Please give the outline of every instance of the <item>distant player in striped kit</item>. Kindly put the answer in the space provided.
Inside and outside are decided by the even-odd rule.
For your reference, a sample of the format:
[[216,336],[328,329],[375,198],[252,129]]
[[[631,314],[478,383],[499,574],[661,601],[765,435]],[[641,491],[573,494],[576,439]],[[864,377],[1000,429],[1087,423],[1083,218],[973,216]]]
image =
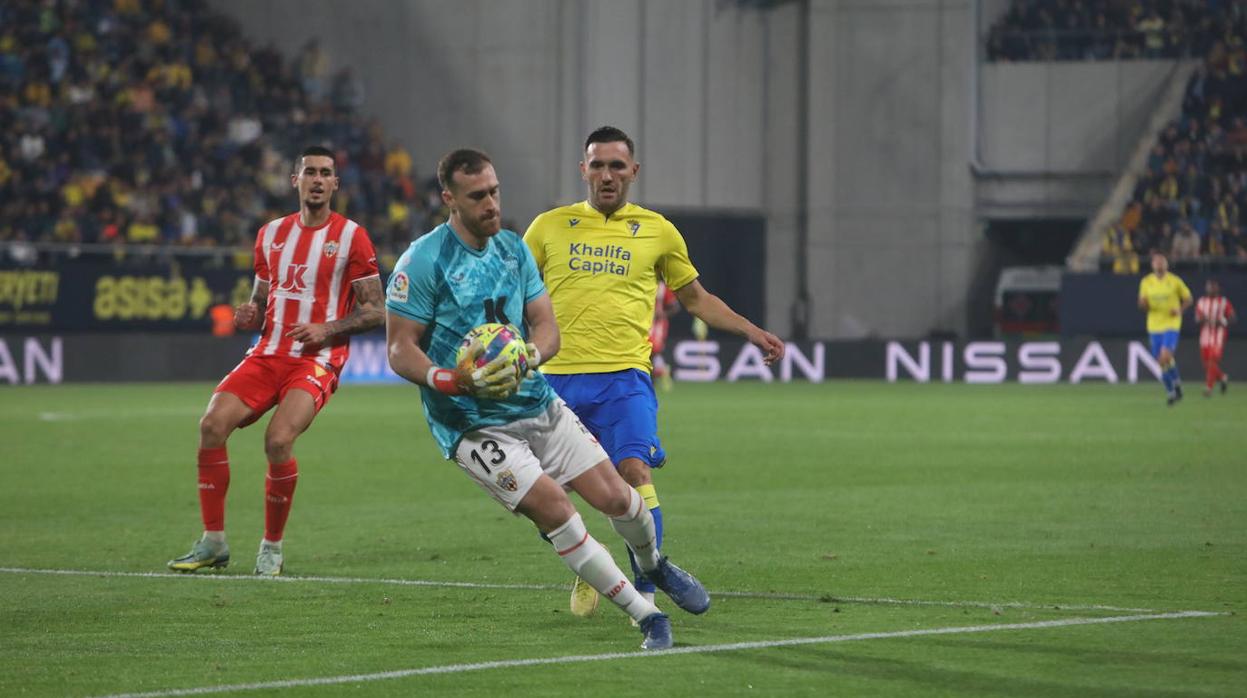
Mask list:
[[240,364],[219,383],[199,424],[198,485],[204,533],[187,554],[168,562],[170,569],[187,572],[227,566],[230,558],[224,530],[224,505],[230,477],[226,440],[233,431],[256,422],[270,408],[277,407],[264,434],[268,468],[265,493],[265,530],[256,562],[255,574],[277,576],[283,568],[282,538],[299,472],[292,447],[336,389],[339,375],[349,353],[349,336],[384,324],[383,293],[373,244],[364,228],[332,211],[329,203],[338,185],[333,152],[317,145],[304,150],[290,179],[299,196],[300,210],[261,227],[255,246],[255,281],[250,301],[237,307],[234,322],[241,330],[262,330],[262,335]]
[[1211,396],[1215,384],[1219,383],[1222,394],[1227,391],[1229,376],[1221,370],[1220,365],[1223,354],[1228,325],[1236,320],[1236,313],[1230,301],[1222,295],[1219,282],[1215,279],[1208,279],[1205,286],[1206,295],[1198,300],[1195,307],[1196,322],[1201,325],[1200,338],[1201,358],[1205,368],[1206,380],[1205,397]]

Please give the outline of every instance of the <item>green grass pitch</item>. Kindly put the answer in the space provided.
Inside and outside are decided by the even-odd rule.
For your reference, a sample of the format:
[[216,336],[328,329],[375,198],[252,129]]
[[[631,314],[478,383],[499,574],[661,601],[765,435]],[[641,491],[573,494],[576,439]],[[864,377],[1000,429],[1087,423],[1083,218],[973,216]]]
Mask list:
[[[230,695],[855,696],[1242,696],[1247,670],[1247,394],[1203,399],[1191,385],[1185,402],[1170,410],[1159,386],[982,386],[832,382],[819,385],[681,384],[661,397],[661,431],[671,462],[655,476],[667,521],[666,552],[705,581],[715,600],[704,617],[671,611],[679,654],[640,655],[640,633],[606,603],[587,621],[566,612],[569,574],[528,523],[504,512],[434,449],[413,387],[344,385],[296,448],[302,474],[286,536],[286,582],[250,577],[262,521],[262,428],[248,428],[231,438],[232,481],[226,519],[234,563],[221,575],[165,576],[164,561],[185,551],[199,531],[194,461],[198,422],[210,384],[0,388],[0,696],[95,696],[291,682],[286,688],[232,689]],[[1068,619],[1102,619],[1189,610],[1221,615],[1076,625]],[[623,547],[604,520],[580,505],[592,530],[623,561]],[[387,580],[466,582],[469,586],[397,584]],[[968,634],[949,629],[999,625],[1023,626]],[[307,685],[309,679],[359,676],[354,682]],[[799,638],[826,638],[809,644],[772,646]],[[369,674],[429,669],[386,679]]]

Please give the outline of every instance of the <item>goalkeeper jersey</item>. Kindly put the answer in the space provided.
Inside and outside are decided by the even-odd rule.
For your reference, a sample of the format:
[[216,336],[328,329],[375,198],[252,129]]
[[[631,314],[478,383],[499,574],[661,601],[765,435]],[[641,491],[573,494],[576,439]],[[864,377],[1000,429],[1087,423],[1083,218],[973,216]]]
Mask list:
[[[489,239],[484,250],[476,250],[465,244],[448,224],[442,224],[410,245],[397,262],[387,286],[386,310],[426,325],[421,347],[437,366],[454,367],[461,339],[472,329],[489,321],[523,327],[525,305],[547,293],[529,251],[516,233],[505,229]],[[468,396],[450,396],[421,385],[422,400],[428,424],[445,457],[450,458],[464,433],[481,427],[500,425],[542,413],[555,395],[539,372],[522,382],[518,393],[503,401],[481,400]]]

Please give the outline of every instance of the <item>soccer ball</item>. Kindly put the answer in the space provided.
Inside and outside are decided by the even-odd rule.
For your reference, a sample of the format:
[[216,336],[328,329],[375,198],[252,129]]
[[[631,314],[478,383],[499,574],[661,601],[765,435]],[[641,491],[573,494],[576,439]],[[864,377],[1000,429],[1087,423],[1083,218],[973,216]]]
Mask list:
[[497,323],[486,323],[475,328],[466,334],[460,343],[457,353],[457,361],[462,362],[465,358],[469,347],[474,340],[479,340],[484,347],[484,352],[474,361],[477,368],[484,366],[500,356],[505,356],[514,367],[518,377],[523,377],[528,372],[528,361],[526,343],[519,330],[514,326]]

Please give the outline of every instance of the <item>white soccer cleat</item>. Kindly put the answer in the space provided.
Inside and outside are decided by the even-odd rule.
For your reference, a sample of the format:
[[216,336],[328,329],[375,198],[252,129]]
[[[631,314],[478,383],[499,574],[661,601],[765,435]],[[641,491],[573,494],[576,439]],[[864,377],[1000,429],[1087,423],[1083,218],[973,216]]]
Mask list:
[[262,541],[257,556],[254,574],[264,576],[279,576],[282,572],[284,563],[281,543],[272,543],[268,541]]

